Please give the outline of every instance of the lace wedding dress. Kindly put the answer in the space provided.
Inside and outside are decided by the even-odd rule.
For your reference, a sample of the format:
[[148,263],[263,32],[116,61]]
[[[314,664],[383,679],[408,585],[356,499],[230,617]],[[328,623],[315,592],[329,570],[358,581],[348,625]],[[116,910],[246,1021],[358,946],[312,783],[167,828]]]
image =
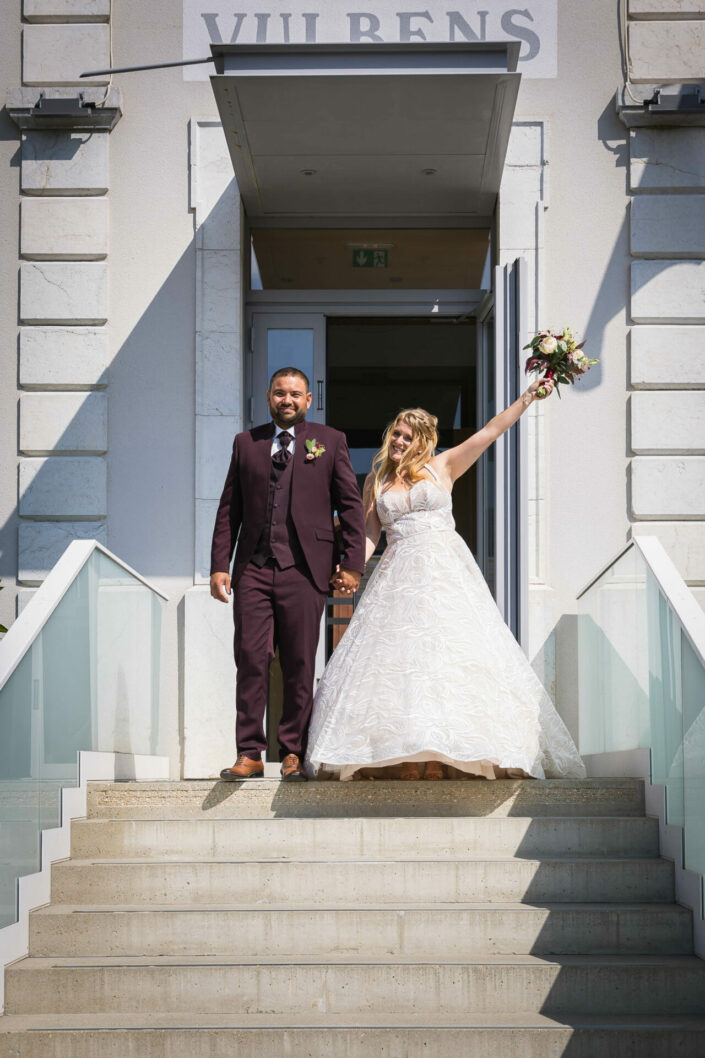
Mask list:
[[389,766],[404,761],[438,760],[463,772],[484,776],[583,777],[586,772],[571,737],[530,664],[504,622],[470,550],[455,530],[450,492],[434,476],[416,483],[408,492],[388,491],[379,496],[376,507],[387,537],[387,547],[340,642],[329,661],[316,693],[310,727],[306,764],[309,775],[349,779],[360,768]]

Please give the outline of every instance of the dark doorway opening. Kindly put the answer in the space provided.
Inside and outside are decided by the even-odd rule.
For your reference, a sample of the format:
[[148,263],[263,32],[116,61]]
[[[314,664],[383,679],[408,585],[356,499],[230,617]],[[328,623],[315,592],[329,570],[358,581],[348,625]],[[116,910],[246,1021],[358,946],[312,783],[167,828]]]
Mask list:
[[[476,325],[474,319],[461,321],[421,318],[360,318],[334,317],[327,321],[327,423],[346,433],[354,468],[361,486],[379,447],[384,427],[405,407],[423,407],[439,419],[439,448],[444,449],[459,443],[476,430]],[[477,540],[476,475],[473,467],[455,486],[453,494],[454,514],[457,529],[474,553]]]

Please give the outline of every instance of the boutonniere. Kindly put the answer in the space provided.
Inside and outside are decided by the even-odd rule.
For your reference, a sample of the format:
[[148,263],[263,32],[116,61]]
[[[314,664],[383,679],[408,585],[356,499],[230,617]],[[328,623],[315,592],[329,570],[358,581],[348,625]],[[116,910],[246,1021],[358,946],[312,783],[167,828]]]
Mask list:
[[318,458],[324,454],[326,450],[325,446],[317,441],[314,437],[311,439],[307,439],[305,443],[307,451],[306,460],[311,461]]

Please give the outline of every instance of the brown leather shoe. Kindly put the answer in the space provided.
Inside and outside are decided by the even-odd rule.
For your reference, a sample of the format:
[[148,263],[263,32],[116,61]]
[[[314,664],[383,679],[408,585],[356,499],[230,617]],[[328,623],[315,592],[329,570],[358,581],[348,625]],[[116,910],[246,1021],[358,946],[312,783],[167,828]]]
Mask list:
[[300,759],[295,753],[290,753],[284,757],[281,766],[281,776],[284,781],[307,781],[307,778],[302,768]]
[[261,760],[254,760],[243,754],[239,754],[235,763],[232,767],[223,769],[220,773],[220,778],[224,780],[233,781],[252,778],[263,777],[264,773],[264,766]]

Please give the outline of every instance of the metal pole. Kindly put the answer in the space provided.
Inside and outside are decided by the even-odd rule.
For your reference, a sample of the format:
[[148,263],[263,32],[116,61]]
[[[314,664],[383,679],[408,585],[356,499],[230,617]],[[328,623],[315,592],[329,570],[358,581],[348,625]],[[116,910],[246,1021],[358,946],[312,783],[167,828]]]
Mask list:
[[207,58],[160,63],[124,67],[90,71],[84,72],[79,75],[82,78],[102,75],[140,71],[190,65],[210,63],[215,61],[214,55]]

